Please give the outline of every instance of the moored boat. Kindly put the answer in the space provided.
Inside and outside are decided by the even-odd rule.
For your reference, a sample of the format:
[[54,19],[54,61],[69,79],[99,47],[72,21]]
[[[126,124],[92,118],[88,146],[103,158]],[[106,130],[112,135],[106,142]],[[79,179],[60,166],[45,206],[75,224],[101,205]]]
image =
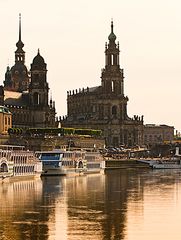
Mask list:
[[86,151],[85,154],[85,159],[87,163],[87,171],[85,172],[90,173],[97,173],[101,171],[102,171],[103,167],[103,156],[99,153],[101,152],[95,151]]
[[155,169],[181,169],[181,160],[176,158],[172,158],[174,159],[156,159],[152,160],[154,159],[137,160],[137,162],[144,163],[148,165],[149,165],[150,168]]
[[174,156],[169,157],[165,158],[146,159],[140,159],[136,161],[138,162],[147,164],[153,169],[181,169],[181,154],[178,152],[180,151],[179,147],[176,147]]
[[54,150],[50,151],[37,151],[35,154],[43,164],[43,169],[42,176],[50,176],[55,175],[53,176],[60,175],[74,175],[79,174],[86,171],[86,167],[85,152],[83,151],[71,151],[57,150]]
[[43,167],[42,176],[63,175],[76,175],[85,174],[89,173],[100,172],[102,168],[103,159],[102,155],[98,152],[89,151],[81,150],[73,150],[69,151],[63,150],[54,150],[50,151],[38,151],[34,154],[40,159],[38,160],[42,161]]
[[32,151],[29,151],[25,150],[23,146],[5,145],[0,145],[0,180],[4,182],[4,181],[8,181],[14,179],[18,179],[24,177],[40,177],[42,170],[42,162],[37,159]]
[[181,169],[181,160],[158,160],[150,166],[153,168],[154,169]]

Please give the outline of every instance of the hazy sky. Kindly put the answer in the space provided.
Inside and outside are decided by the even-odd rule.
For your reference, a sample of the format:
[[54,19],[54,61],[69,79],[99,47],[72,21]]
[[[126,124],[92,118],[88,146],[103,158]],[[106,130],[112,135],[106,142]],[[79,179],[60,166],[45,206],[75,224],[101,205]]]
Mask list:
[[0,84],[3,83],[5,71],[8,63],[11,67],[14,63],[14,51],[17,49],[15,45],[18,40],[18,14],[22,13],[22,40],[25,44],[24,49],[26,53],[26,65],[29,69],[33,59],[37,53],[37,49],[40,48],[40,53],[44,58],[47,64],[49,85],[51,89],[53,98],[56,102],[56,107],[58,115],[66,115],[66,98],[67,90],[72,90],[77,88],[97,86],[101,84],[101,69],[105,66],[104,56],[105,43],[110,32],[110,27],[111,17],[114,21],[114,31],[120,44],[120,63],[125,72],[125,95],[129,96],[128,109],[128,113],[131,118],[134,115],[144,115],[144,123],[166,124],[174,126],[177,130],[181,131],[181,24],[181,4],[180,0],[95,0],[84,0],[54,0],[50,1],[42,0],[0,0],[0,20],[1,24],[0,59]]

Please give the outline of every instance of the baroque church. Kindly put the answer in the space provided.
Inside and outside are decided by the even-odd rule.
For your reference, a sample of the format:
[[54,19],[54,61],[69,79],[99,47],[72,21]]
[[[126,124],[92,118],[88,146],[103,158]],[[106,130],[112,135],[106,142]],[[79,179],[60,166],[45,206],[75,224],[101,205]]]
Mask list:
[[124,93],[124,71],[120,68],[119,57],[120,50],[119,49],[119,43],[116,43],[116,36],[113,30],[113,22],[111,22],[111,32],[108,37],[109,42],[105,46],[105,67],[102,71],[101,78],[101,85],[94,87],[70,91],[67,92],[67,116],[62,121],[62,126],[65,127],[86,128],[99,129],[103,131],[103,135],[105,138],[107,146],[122,146],[120,145],[128,146],[143,145],[143,133],[144,129],[143,120],[143,116],[134,115],[134,117],[130,118],[127,113],[127,107],[128,97]]
[[47,65],[44,60],[44,59],[40,54],[39,49],[37,54],[34,58],[29,72],[25,64],[25,52],[23,49],[24,45],[21,39],[21,14],[19,17],[19,38],[16,44],[17,48],[15,52],[15,64],[10,69],[9,65],[5,74],[4,86],[0,86],[0,105],[8,107],[12,115],[12,123],[13,127],[55,127],[55,101],[54,103],[51,98],[49,101],[49,86],[47,80]]

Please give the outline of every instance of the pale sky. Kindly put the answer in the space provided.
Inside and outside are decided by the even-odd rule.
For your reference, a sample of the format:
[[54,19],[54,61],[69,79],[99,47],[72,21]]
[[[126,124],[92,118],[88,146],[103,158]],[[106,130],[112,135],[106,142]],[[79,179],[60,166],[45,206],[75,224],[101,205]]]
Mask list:
[[181,96],[180,94],[181,88],[181,0],[91,0],[51,0],[33,0],[29,1],[25,0],[0,0],[0,20],[1,24],[0,59],[0,86],[3,82],[7,65],[12,66],[15,60],[14,53],[16,49],[15,45],[18,40],[18,16],[20,12],[22,16],[22,40],[25,45],[24,50],[26,53],[26,65],[29,69],[33,59],[37,53],[37,49],[40,48],[40,53],[44,58],[47,65],[48,73],[47,77],[53,98],[56,103],[57,115],[66,115],[67,111],[67,107],[66,100],[67,90],[72,90],[77,88],[97,86],[101,84],[101,69],[105,66],[104,56],[105,43],[110,32],[111,17],[114,22],[114,31],[120,44],[120,64],[125,72],[125,95],[129,96],[128,109],[128,114],[131,118],[134,115],[144,115],[144,123],[167,124],[175,127],[175,129],[181,131]]

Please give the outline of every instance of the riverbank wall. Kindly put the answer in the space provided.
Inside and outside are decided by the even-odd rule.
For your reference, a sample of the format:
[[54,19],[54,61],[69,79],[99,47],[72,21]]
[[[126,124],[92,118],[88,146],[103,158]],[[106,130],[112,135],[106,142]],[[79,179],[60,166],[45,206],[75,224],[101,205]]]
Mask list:
[[136,159],[123,159],[119,160],[111,159],[107,159],[105,160],[104,161],[104,166],[105,170],[112,169],[119,169],[136,168],[149,168],[149,164],[136,161],[138,160]]

